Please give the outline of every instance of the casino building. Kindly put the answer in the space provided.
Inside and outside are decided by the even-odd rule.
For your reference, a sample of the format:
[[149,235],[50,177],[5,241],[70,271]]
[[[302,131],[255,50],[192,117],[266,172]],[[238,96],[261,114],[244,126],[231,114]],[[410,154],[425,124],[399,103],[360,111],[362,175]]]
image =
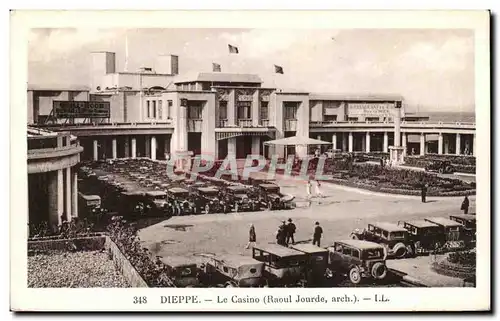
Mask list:
[[[311,93],[306,91],[291,92],[275,88],[263,87],[263,80],[255,74],[201,73],[190,75],[179,75],[179,57],[171,55],[159,56],[153,66],[142,68],[136,72],[120,72],[116,70],[115,52],[92,52],[91,57],[91,76],[88,88],[28,88],[28,124],[57,132],[62,131],[78,137],[79,143],[83,148],[81,158],[86,160],[131,157],[147,157],[154,159],[203,153],[212,154],[219,159],[231,155],[241,159],[253,152],[267,156],[273,153],[284,154],[284,148],[268,147],[264,142],[273,139],[294,136],[306,136],[331,142],[331,149],[353,152],[389,151],[391,145],[401,146],[404,154],[476,154],[475,123],[431,121],[427,117],[406,113],[404,97],[387,95],[348,95]],[[303,156],[307,151],[298,145],[293,152]],[[395,138],[395,115],[397,115],[400,132]]]

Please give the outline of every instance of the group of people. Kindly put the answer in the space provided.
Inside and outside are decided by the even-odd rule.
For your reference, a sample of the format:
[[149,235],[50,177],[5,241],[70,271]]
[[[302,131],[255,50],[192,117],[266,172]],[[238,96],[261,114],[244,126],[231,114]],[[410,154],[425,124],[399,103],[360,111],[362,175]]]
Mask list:
[[[311,180],[308,180],[307,184],[306,185],[306,191],[307,199],[310,199],[312,196],[312,187],[313,185]],[[321,191],[321,185],[319,181],[317,179],[315,182],[315,193],[317,197],[323,197],[323,193]]]
[[[287,222],[283,220],[276,231],[276,240],[277,244],[287,247],[291,244],[295,244],[294,236],[297,230],[296,226],[290,217]],[[322,227],[321,227],[319,222],[315,222],[315,225],[313,233],[313,245],[317,245],[319,247],[321,242],[321,238],[323,233]],[[254,224],[250,224],[249,235],[249,240],[245,248],[248,249],[251,247],[253,248],[256,244],[256,233]]]

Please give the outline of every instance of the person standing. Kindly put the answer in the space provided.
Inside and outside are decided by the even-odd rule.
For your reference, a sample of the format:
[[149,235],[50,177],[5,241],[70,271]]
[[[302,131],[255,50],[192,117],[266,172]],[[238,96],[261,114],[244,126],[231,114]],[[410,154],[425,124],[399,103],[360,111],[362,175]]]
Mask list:
[[306,195],[308,201],[311,197],[311,186],[312,188],[311,180],[309,179],[306,185]]
[[421,199],[422,203],[426,203],[426,195],[428,186],[425,182],[423,185],[422,183],[421,194]]
[[256,234],[254,224],[250,224],[249,235],[249,240],[245,248],[248,249],[249,249],[250,245],[253,248],[256,244]]
[[276,234],[277,244],[279,245],[286,246],[286,233],[284,225],[280,225]]
[[316,246],[320,247],[320,242],[323,231],[319,223],[320,222],[315,222],[315,225],[313,237],[313,245],[318,245]]
[[469,201],[467,196],[466,195],[461,205],[461,210],[465,211],[464,212],[464,214],[468,214],[469,205]]
[[291,218],[289,218],[288,220],[287,229],[286,227],[287,234],[286,243],[289,244],[295,244],[294,235],[296,231],[296,227]]
[[315,189],[316,195],[321,198],[323,197],[323,195],[320,188],[321,185],[319,181],[317,180],[316,179],[316,184]]

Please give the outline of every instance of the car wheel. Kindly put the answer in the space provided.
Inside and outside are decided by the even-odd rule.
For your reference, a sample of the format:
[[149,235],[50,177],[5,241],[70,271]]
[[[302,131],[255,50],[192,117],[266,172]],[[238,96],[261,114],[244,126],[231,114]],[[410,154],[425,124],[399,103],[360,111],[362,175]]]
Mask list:
[[406,247],[403,243],[399,243],[395,245],[393,249],[394,256],[397,258],[404,258],[406,255],[407,254]]
[[351,234],[350,238],[354,240],[359,240],[359,236],[355,234]]
[[439,168],[439,171],[437,171],[441,174],[445,173],[444,172],[443,168]]
[[349,272],[349,278],[351,283],[355,284],[359,284],[361,281],[361,274],[358,268],[357,267],[353,267]]
[[387,270],[386,266],[382,263],[380,262],[378,262],[374,264],[372,268],[372,275],[375,279],[379,279],[380,280],[385,278],[387,274]]

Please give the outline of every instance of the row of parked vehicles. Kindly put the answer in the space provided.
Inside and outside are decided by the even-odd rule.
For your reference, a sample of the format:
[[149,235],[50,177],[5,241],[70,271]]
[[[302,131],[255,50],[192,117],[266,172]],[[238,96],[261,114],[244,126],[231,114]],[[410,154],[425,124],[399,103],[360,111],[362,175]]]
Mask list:
[[172,256],[158,258],[167,266],[164,276],[169,280],[169,284],[174,287],[315,287],[334,286],[339,277],[343,278],[347,275],[352,284],[358,284],[367,279],[374,280],[384,280],[388,274],[388,270],[385,264],[386,254],[382,245],[368,241],[350,240],[336,241],[331,247],[327,248],[318,247],[311,244],[298,244],[288,247],[272,244],[257,246],[252,249],[252,256],[235,255],[191,256]]
[[415,220],[399,221],[397,224],[384,222],[380,223],[371,223],[362,231],[357,229],[352,232],[351,238],[357,240],[365,240],[375,242],[383,245],[390,258],[403,258],[426,254],[461,250],[475,247],[476,237],[476,215],[464,214],[457,214],[447,217],[431,217],[420,220]]
[[[216,213],[228,213],[232,212],[286,209],[294,207],[293,196],[281,193],[279,185],[267,180],[250,179],[244,184],[221,179],[212,181],[199,179],[195,180],[187,178],[172,179],[154,167],[150,162],[138,167],[134,160],[116,164],[99,163],[88,166],[83,166],[80,171],[81,175],[81,188],[87,196],[91,195],[102,195],[102,207],[106,208],[111,212],[118,212],[132,217],[185,215]],[[82,211],[87,212],[93,211],[93,207],[89,203],[89,208]]]

